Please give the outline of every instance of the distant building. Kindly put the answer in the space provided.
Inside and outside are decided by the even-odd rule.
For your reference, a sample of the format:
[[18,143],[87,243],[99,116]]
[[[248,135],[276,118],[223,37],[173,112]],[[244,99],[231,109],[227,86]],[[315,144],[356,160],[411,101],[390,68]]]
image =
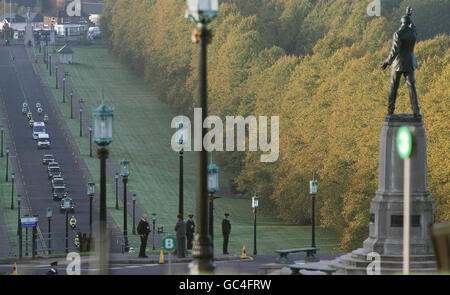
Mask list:
[[66,44],[56,52],[59,54],[60,63],[67,64],[72,64],[74,51]]

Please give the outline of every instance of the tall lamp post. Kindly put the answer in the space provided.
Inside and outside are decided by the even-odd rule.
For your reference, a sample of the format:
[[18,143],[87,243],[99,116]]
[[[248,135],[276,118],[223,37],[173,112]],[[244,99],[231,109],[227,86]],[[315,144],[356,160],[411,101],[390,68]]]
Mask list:
[[136,199],[136,193],[133,193],[132,197],[133,205],[133,223],[132,234],[134,235],[136,234],[135,221],[135,215]]
[[9,160],[9,149],[7,146],[6,151],[6,166],[5,181],[8,182],[8,174],[9,166],[8,168]]
[[179,214],[183,216],[184,210],[184,205],[183,194],[184,196],[183,187],[183,150],[184,138],[186,137],[185,133],[186,129],[183,129],[183,123],[181,120],[178,124],[178,128],[177,129],[180,134],[180,136],[178,140],[179,145],[180,144],[181,148],[179,152]]
[[94,125],[94,141],[99,146],[98,151],[98,155],[100,159],[100,234],[99,252],[100,260],[100,274],[106,275],[108,271],[108,266],[107,253],[109,244],[107,240],[106,223],[107,210],[106,203],[106,159],[109,153],[107,147],[113,140],[112,134],[113,130],[113,124],[114,108],[105,107],[103,100],[100,106],[92,110]]
[[52,56],[53,55],[49,54],[49,76],[52,76],[52,71],[51,66]]
[[153,245],[152,249],[155,250],[155,234],[156,226],[155,228],[156,224],[156,213],[152,213],[153,230]]
[[58,67],[56,64],[55,71],[55,75],[56,85],[56,89],[58,89]]
[[21,216],[21,196],[19,193],[17,197],[18,207],[18,224],[17,235],[20,235],[21,233],[21,220],[20,222]]
[[1,146],[0,157],[3,157],[4,155],[3,150],[3,146],[4,130],[2,126],[1,129]]
[[[313,175],[313,179],[310,182],[310,193],[312,200],[312,241],[311,248],[315,248],[316,247],[315,238],[315,197],[317,193],[318,182],[315,179]],[[315,250],[309,253],[308,253],[306,257],[305,256],[305,261],[310,262],[317,262],[319,261],[318,257],[315,256],[316,252]]]
[[89,139],[90,153],[90,157],[92,157],[92,127],[89,127]]
[[211,162],[209,166],[208,164],[208,191],[210,195],[209,200],[209,234],[211,238],[211,246],[214,251],[214,199],[218,198],[219,197],[214,197],[214,193],[216,193],[219,189],[219,167],[215,165],[212,161],[212,153],[211,156]]
[[91,181],[89,182],[88,183],[88,188],[87,193],[89,197],[90,206],[89,207],[89,235],[92,236],[92,208],[93,200],[95,193],[95,183]]
[[70,105],[71,119],[73,119],[73,93],[71,90],[70,95]]
[[80,106],[79,112],[80,120],[80,137],[82,137],[82,116],[83,110]]
[[123,203],[124,201],[123,210],[123,228],[124,242],[124,246],[125,252],[128,252],[129,248],[128,247],[127,226],[127,192],[126,188],[129,174],[129,165],[130,161],[126,159],[122,159],[120,163],[121,170],[120,174],[122,177],[124,190],[123,193]]
[[257,249],[256,228],[256,217],[257,209],[259,204],[259,200],[257,196],[253,196],[252,199],[252,205],[254,216],[254,242],[253,255],[257,255]]
[[13,171],[11,174],[12,187],[11,185],[11,210],[15,209],[14,208],[14,202],[13,198],[14,194],[14,186],[15,178],[15,174]]
[[63,86],[62,101],[64,104],[65,102],[65,93],[66,79],[67,78],[63,77],[62,82]]
[[[213,251],[210,238],[208,234],[208,199],[207,176],[207,151],[203,148],[199,156],[198,190],[196,207],[197,207],[198,231],[195,237],[192,254],[193,254],[193,261],[189,266],[191,274],[213,273],[215,266],[213,262]],[[207,118],[207,45],[211,40],[211,34],[206,25],[213,20],[219,13],[218,9],[219,5],[218,0],[187,0],[187,4],[186,17],[192,20],[196,25],[192,35],[192,42],[199,44],[198,48],[199,52],[199,100],[203,118]],[[202,128],[202,140],[205,136],[208,129]]]
[[115,182],[116,198],[116,204],[115,206],[116,210],[119,210],[118,194],[118,186],[119,174],[117,173],[115,173]]
[[49,240],[48,245],[48,254],[51,254],[51,239],[52,241],[51,232],[51,226],[52,212],[52,208],[48,207],[47,209],[47,213],[48,225],[48,242]]

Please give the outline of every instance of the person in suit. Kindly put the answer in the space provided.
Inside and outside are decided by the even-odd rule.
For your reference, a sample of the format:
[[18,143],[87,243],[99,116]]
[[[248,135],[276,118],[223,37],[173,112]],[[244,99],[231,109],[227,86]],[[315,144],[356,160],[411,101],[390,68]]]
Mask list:
[[193,241],[195,229],[195,224],[193,218],[194,215],[190,214],[189,217],[188,221],[186,223],[186,229],[187,245],[187,249],[190,250],[192,249],[193,245]]
[[223,254],[229,254],[228,251],[228,247],[229,237],[231,230],[231,226],[229,218],[230,214],[229,213],[225,213],[224,218],[222,222],[223,243]]
[[395,103],[401,76],[405,77],[409,90],[410,101],[413,113],[415,117],[420,117],[420,110],[418,102],[417,90],[415,83],[415,71],[418,67],[417,60],[414,51],[417,36],[416,27],[411,16],[412,10],[409,6],[407,9],[407,14],[401,18],[401,27],[393,34],[393,44],[388,57],[382,65],[383,70],[390,64],[392,68],[391,75],[391,85],[389,93],[388,115],[393,115],[395,108]]
[[145,253],[147,242],[148,236],[151,231],[150,228],[149,224],[147,220],[147,215],[143,214],[137,228],[137,232],[140,236],[141,242],[140,248],[139,255],[138,257],[142,258],[146,258],[148,257]]
[[49,275],[56,275],[58,274],[57,267],[58,262],[56,261],[55,261],[50,264],[51,268],[46,274]]
[[186,224],[183,219],[183,216],[180,214],[177,216],[178,220],[175,227],[177,243],[177,247],[176,251],[178,259],[179,258],[184,258],[186,255]]

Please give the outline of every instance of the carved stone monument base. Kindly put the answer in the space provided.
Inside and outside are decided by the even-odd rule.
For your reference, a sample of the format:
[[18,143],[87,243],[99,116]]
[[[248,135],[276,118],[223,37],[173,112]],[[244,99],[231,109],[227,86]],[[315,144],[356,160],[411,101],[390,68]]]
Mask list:
[[401,273],[402,269],[403,251],[403,161],[398,155],[396,147],[396,133],[400,126],[407,126],[413,135],[415,144],[411,160],[411,202],[410,259],[411,263],[410,268],[411,272],[436,272],[436,265],[428,227],[434,223],[435,208],[427,187],[427,164],[426,137],[422,119],[423,118],[405,114],[387,116],[384,121],[380,139],[379,182],[379,186],[374,198],[371,202],[369,236],[363,243],[363,248],[356,250],[337,259],[331,265],[336,268],[342,273],[366,274],[366,267],[373,259],[367,260],[367,253],[376,252],[381,256],[381,274]]

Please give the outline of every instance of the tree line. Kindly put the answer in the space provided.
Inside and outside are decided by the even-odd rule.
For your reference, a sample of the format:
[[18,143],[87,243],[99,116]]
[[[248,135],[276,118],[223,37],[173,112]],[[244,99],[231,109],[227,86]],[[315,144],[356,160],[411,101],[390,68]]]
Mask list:
[[[230,0],[221,2],[219,18],[210,24],[214,37],[208,49],[208,112],[223,119],[227,116],[280,116],[280,154],[278,162],[261,164],[259,152],[231,152],[215,153],[215,158],[222,169],[229,171],[243,196],[258,194],[263,214],[274,214],[283,221],[295,224],[306,224],[310,223],[311,207],[308,192],[309,181],[314,174],[319,182],[319,193],[317,198],[318,220],[321,226],[335,229],[342,234],[342,251],[359,247],[368,234],[370,202],[377,190],[378,176],[379,140],[383,118],[387,111],[387,94],[389,87],[389,71],[382,72],[379,67],[389,53],[392,36],[407,5],[412,5],[420,36],[416,51],[420,66],[416,73],[417,86],[428,139],[428,182],[431,195],[436,204],[436,222],[450,220],[450,140],[449,116],[450,112],[449,17],[450,5],[448,1],[432,0],[382,1],[382,17],[369,17],[366,12],[367,1],[351,0]],[[185,1],[173,0],[106,0],[101,25],[104,41],[115,56],[139,73],[156,88],[162,101],[167,103],[178,114],[190,115],[197,104],[197,47],[189,40],[194,25],[184,17]],[[402,85],[399,95],[396,112],[410,112],[407,88]]]

